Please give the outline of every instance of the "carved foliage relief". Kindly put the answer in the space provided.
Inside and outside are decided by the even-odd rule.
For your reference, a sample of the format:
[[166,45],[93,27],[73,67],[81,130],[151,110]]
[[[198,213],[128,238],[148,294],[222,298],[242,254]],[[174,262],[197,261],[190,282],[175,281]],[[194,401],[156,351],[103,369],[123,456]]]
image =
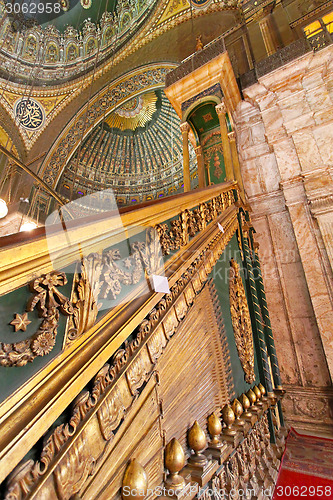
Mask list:
[[[46,440],[39,459],[26,461],[17,466],[8,479],[5,499],[22,499],[35,492],[40,482],[44,480],[43,492],[51,498],[55,490],[61,499],[68,499],[81,490],[90,475],[94,473],[94,465],[104,452],[106,444],[113,440],[115,432],[123,420],[137,396],[137,392],[153,373],[156,368],[156,364],[178,327],[191,309],[189,305],[204,286],[209,273],[236,230],[238,220],[234,219],[227,223],[223,235],[220,231],[171,288],[170,293],[164,296],[139,325],[133,335],[133,339],[125,343],[113,356],[111,362],[104,365],[92,381],[90,391],[83,390],[73,403],[73,413],[68,421],[58,426]],[[194,290],[193,283],[195,276],[200,284],[200,289]],[[176,308],[182,302],[181,314],[182,320],[178,315]],[[211,263],[207,268],[205,264],[208,259]],[[85,439],[86,445],[81,447]]]
[[[131,244],[131,254],[122,259],[118,249],[112,247],[101,254],[93,253],[81,259],[74,277],[71,299],[68,299],[58,290],[67,283],[66,275],[62,272],[54,271],[32,281],[28,287],[33,294],[26,307],[27,312],[32,311],[36,308],[43,321],[35,334],[29,338],[18,342],[10,343],[0,342],[0,366],[23,366],[37,357],[49,354],[55,345],[60,313],[68,317],[64,346],[67,347],[95,324],[101,301],[108,300],[108,310],[116,305],[115,301],[126,286],[137,285],[145,276],[149,279],[152,274],[157,274],[163,267],[163,256],[188,244],[189,240],[204,228],[234,202],[234,193],[230,190],[209,201],[201,204],[196,208],[183,211],[178,218],[167,224],[159,224],[154,228],[148,228],[146,232],[146,241],[136,241]],[[16,314],[14,319],[10,323],[15,329],[24,331],[30,322],[26,313],[22,315]],[[178,319],[184,316],[185,297],[177,302],[176,312]],[[210,267],[212,263],[207,259],[206,266]],[[170,319],[170,327],[172,330],[172,319]],[[203,267],[201,273],[206,274]],[[194,276],[194,288],[196,282]]]
[[239,265],[232,258],[230,262],[229,279],[229,288],[230,310],[236,345],[240,361],[245,374],[245,381],[250,384],[255,381],[254,364],[254,351],[252,330],[250,317],[244,286],[239,271]]

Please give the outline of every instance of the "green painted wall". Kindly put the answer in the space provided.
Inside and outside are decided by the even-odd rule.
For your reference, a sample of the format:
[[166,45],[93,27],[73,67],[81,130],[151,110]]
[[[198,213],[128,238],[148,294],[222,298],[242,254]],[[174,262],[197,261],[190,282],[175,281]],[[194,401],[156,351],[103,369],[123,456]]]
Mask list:
[[[247,391],[252,386],[245,382],[243,370],[239,359],[231,320],[229,300],[229,283],[228,279],[230,266],[229,262],[232,257],[240,266],[245,291],[246,290],[245,281],[242,271],[242,262],[240,254],[236,235],[234,235],[216,264],[210,275],[214,282],[220,302],[229,347],[234,383],[236,397]],[[256,383],[260,382],[256,356],[255,352],[255,365]]]
[[[14,319],[15,313],[24,314],[28,299],[32,296],[27,285],[4,296],[0,297],[0,322],[1,326],[0,335],[0,341],[4,343],[14,343],[22,341],[30,337],[35,333],[42,322],[42,318],[39,318],[37,310],[28,313],[28,318],[31,322],[27,327],[26,331],[21,331],[15,332],[14,327],[8,324]],[[0,376],[1,382],[0,401],[2,401],[12,394],[22,385],[35,375],[38,371],[44,367],[61,352],[67,318],[60,313],[60,319],[57,331],[56,343],[51,352],[47,355],[42,357],[38,356],[31,362],[24,366],[20,367],[8,367],[0,366]],[[72,269],[64,269],[68,280],[68,284],[58,289],[68,298],[70,297],[73,278]]]

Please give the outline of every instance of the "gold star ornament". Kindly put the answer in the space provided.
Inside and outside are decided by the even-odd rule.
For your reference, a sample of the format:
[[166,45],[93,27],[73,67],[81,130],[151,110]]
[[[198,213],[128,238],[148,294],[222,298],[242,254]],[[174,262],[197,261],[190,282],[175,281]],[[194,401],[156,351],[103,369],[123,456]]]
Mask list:
[[22,315],[17,313],[15,315],[15,319],[10,322],[10,325],[13,325],[15,329],[15,332],[20,331],[18,330],[26,331],[27,326],[32,322],[28,320],[28,313],[23,313]]

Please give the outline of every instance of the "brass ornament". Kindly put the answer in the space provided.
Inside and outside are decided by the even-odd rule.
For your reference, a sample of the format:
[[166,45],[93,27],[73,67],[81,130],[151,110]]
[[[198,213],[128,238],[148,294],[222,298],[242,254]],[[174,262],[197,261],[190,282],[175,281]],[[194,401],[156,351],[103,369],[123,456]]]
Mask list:
[[170,471],[170,474],[167,478],[165,482],[168,487],[177,488],[181,488],[185,485],[185,481],[183,477],[178,474],[180,470],[184,467],[185,463],[185,455],[182,447],[178,441],[174,437],[167,445],[165,449],[165,464],[166,468]]
[[235,415],[235,423],[239,425],[244,425],[245,421],[240,418],[243,413],[243,407],[239,400],[237,399],[236,399],[233,401],[232,408]]
[[242,279],[240,275],[238,263],[232,259],[230,260],[229,281],[229,290],[230,310],[236,345],[240,361],[245,374],[245,379],[247,383],[253,383],[255,379],[254,366],[254,351],[252,329],[250,316],[244,287]]
[[256,402],[257,398],[255,394],[252,389],[249,389],[246,394],[246,395],[248,398],[251,404],[252,407]]
[[207,459],[204,455],[199,452],[203,451],[206,448],[207,444],[206,436],[204,432],[196,420],[188,432],[188,443],[190,447],[194,452],[194,455],[191,455],[189,461],[193,463],[203,465],[207,463]]
[[220,420],[216,414],[215,415],[215,412],[209,416],[208,419],[208,431],[211,437],[211,439],[209,445],[210,447],[219,448],[223,446],[223,444],[220,440],[219,437],[222,431],[222,425]]
[[[146,472],[138,460],[134,458],[130,460],[130,461],[126,468],[122,483],[122,496],[123,500],[134,500],[138,498],[145,498],[147,492],[148,484],[148,480]],[[137,491],[137,495],[132,495],[132,491]],[[124,493],[125,487],[126,489]]]
[[259,383],[258,388],[259,388],[263,398],[264,395],[265,397],[266,391],[266,390],[264,386],[263,387],[262,383]]
[[252,414],[249,410],[249,409],[251,405],[250,401],[246,394],[242,394],[239,399],[240,402],[243,407],[244,411],[244,416],[252,416]]
[[235,435],[236,431],[231,428],[232,425],[235,421],[235,415],[233,410],[229,404],[227,404],[223,407],[222,412],[222,414],[223,420],[226,425],[226,427],[223,431],[224,434],[229,435]]

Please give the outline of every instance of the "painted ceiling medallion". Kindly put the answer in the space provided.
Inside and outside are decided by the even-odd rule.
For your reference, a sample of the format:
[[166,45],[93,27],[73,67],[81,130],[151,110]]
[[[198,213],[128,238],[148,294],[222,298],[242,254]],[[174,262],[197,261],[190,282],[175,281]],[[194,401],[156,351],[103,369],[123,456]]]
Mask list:
[[142,96],[138,96],[128,101],[122,106],[116,110],[117,114],[123,117],[133,117],[139,114],[143,107],[143,100]]
[[84,9],[89,9],[92,5],[92,0],[81,0],[81,4]]
[[133,131],[139,127],[144,127],[152,118],[156,110],[156,103],[158,98],[155,92],[150,92],[137,97],[133,98],[108,116],[105,121],[112,128],[116,128],[122,131],[127,130],[131,130]]
[[45,113],[43,108],[39,102],[35,100],[31,98],[22,98],[18,100],[15,104],[14,109],[15,116],[20,126],[30,131],[39,129],[43,124],[45,120]]

